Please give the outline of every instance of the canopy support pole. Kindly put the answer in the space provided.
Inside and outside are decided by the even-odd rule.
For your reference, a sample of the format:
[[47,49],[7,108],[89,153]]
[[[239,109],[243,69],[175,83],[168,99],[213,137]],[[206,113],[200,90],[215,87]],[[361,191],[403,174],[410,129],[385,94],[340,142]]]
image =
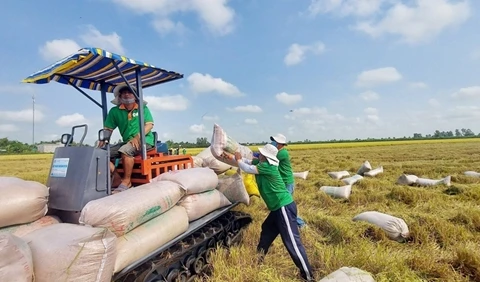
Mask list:
[[[139,116],[140,136],[141,152],[142,160],[146,160],[146,149],[145,132],[144,111],[144,106],[143,93],[141,75],[141,70],[139,66],[135,71],[136,77],[136,86],[138,97],[138,106],[139,104],[138,112]],[[156,145],[155,143],[154,146]]]
[[93,102],[98,106],[101,108],[103,108],[101,104],[99,103],[89,95],[86,93],[81,89],[72,83],[65,77],[62,76],[63,78],[67,80],[69,85],[73,86],[75,89],[81,93],[86,97]]

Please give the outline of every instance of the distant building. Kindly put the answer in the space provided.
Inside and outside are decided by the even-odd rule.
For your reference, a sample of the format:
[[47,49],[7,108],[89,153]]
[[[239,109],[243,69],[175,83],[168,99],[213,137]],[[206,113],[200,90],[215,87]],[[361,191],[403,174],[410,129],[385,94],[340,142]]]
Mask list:
[[54,153],[56,148],[64,146],[64,145],[60,143],[52,144],[46,143],[41,144],[37,145],[38,152],[43,153]]

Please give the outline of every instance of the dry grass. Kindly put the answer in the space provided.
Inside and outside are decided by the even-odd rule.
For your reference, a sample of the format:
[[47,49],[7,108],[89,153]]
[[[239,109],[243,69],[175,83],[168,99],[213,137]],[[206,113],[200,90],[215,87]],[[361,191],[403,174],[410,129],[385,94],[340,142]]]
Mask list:
[[[478,141],[474,139],[469,142],[416,142],[401,144],[371,144],[367,146],[352,146],[340,147],[336,144],[290,146],[295,171],[310,170],[307,180],[297,179],[295,198],[300,214],[309,226],[301,235],[316,276],[319,279],[343,266],[353,266],[371,272],[377,281],[480,281],[480,180],[462,175],[465,170],[480,170],[480,165]],[[279,238],[275,241],[262,266],[256,265],[255,249],[260,232],[260,226],[267,213],[264,203],[260,198],[253,198],[250,207],[241,206],[240,210],[250,213],[254,220],[245,233],[243,244],[233,247],[230,251],[220,250],[214,256],[214,269],[208,281],[298,281],[298,272]],[[385,172],[372,179],[366,179],[354,185],[350,200],[333,199],[319,190],[321,185],[342,185],[339,181],[328,178],[327,171],[348,170],[353,174],[366,159],[375,167],[383,165]],[[13,175],[45,183],[52,155],[37,155],[33,156],[0,157],[0,175]],[[382,230],[364,222],[353,222],[351,218],[362,211],[374,210],[391,214],[403,218],[409,226],[413,238],[406,243],[398,243],[388,239]],[[453,185],[449,187],[439,186],[426,188],[401,186],[394,184],[402,172],[435,179],[451,175]]]

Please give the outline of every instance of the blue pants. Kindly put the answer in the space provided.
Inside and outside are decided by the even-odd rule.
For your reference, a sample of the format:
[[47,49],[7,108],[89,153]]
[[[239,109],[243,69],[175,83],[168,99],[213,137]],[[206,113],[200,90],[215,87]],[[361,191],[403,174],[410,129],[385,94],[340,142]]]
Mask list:
[[308,281],[313,281],[313,275],[303,244],[302,244],[296,220],[297,212],[297,208],[295,202],[293,202],[288,205],[282,207],[275,211],[271,211],[263,223],[259,243],[257,247],[257,252],[264,255],[268,253],[269,248],[278,235],[280,233],[283,243],[295,264],[299,268],[302,278]]
[[[290,193],[290,194],[294,195],[293,194],[295,188],[295,184],[293,183],[291,184],[286,184],[286,188]],[[299,227],[303,227],[305,224],[304,220],[301,217],[297,216],[296,220]]]

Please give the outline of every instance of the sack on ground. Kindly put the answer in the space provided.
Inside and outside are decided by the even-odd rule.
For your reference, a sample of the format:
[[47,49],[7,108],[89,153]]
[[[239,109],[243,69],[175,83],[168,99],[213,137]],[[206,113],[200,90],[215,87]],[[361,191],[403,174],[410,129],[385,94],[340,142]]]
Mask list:
[[48,208],[47,206],[49,193],[49,189],[44,185],[38,182],[32,181],[28,181],[14,177],[0,177],[0,228],[2,227],[27,223],[37,220],[46,215]]
[[335,198],[340,198],[347,199],[350,197],[352,185],[347,185],[338,187],[332,186],[324,186],[320,187],[320,190],[331,196]]
[[353,218],[353,221],[365,221],[375,225],[379,227],[385,231],[388,237],[394,240],[398,241],[402,241],[409,236],[409,229],[407,225],[403,219],[396,217],[383,213],[375,211],[368,211],[359,214]]
[[219,176],[219,182],[217,188],[229,201],[233,203],[237,202],[239,203],[243,203],[248,206],[250,203],[250,198],[247,192],[241,174],[240,170],[238,172],[230,176]]
[[404,174],[397,179],[396,184],[401,185],[411,185],[415,183],[417,181],[418,177],[414,175],[410,175]]
[[337,270],[322,278],[319,282],[352,282],[375,282],[374,278],[370,273],[355,267],[342,267]]
[[383,167],[384,166],[381,166],[377,168],[364,173],[364,176],[369,177],[374,177],[384,172]]
[[61,223],[60,219],[58,217],[54,216],[45,216],[33,222],[29,223],[0,228],[0,235],[8,233],[16,236],[21,238],[30,233],[34,231],[49,225]]
[[16,236],[8,233],[0,234],[0,281],[11,282],[30,282],[35,281],[33,277],[33,263],[32,254],[27,242]]
[[215,124],[214,126],[212,140],[210,148],[213,156],[218,160],[234,167],[238,167],[237,162],[233,160],[228,159],[221,157],[224,152],[231,154],[238,152],[242,155],[242,157],[250,160],[253,158],[253,154],[252,150],[248,147],[240,144],[235,140],[228,135],[226,133],[219,125]]
[[190,222],[202,217],[211,212],[225,206],[231,205],[231,202],[218,190],[214,189],[206,192],[185,196],[178,204],[186,209],[188,216]]
[[88,202],[83,209],[79,219],[79,223],[89,225],[95,227],[103,227],[107,228],[117,236],[121,236],[129,232],[143,223],[167,211],[177,203],[185,193],[178,183],[170,181],[156,181],[135,187],[119,193]]
[[210,190],[214,189],[218,184],[218,176],[212,169],[205,167],[200,168],[196,168],[177,170],[168,172],[161,174],[153,179],[152,178],[152,182],[161,181],[172,181],[179,184],[185,190],[187,195],[199,193]]
[[466,171],[463,173],[467,176],[473,177],[480,178],[480,172],[472,171]]
[[451,185],[451,176],[447,176],[447,177],[441,179],[435,180],[437,179],[418,178],[415,182],[416,185],[421,186],[433,186],[437,185],[442,184],[449,186]]
[[357,174],[355,175],[354,175],[350,177],[342,179],[342,182],[346,184],[347,185],[352,185],[362,179],[363,179],[363,176]]
[[306,180],[309,173],[309,171],[304,171],[302,172],[293,172],[293,176],[299,178]]
[[41,228],[26,235],[24,239],[29,245],[32,252],[34,268],[35,281],[40,282],[63,281],[61,282],[93,281],[104,282],[111,281],[116,255],[116,236],[106,228],[96,228],[66,223],[60,223]]
[[331,178],[336,179],[340,179],[344,177],[350,176],[350,173],[347,171],[338,171],[334,172],[329,172],[327,173]]
[[230,169],[231,169],[232,166],[228,164],[218,160],[213,156],[212,151],[210,145],[209,147],[205,149],[196,156],[197,157],[202,159],[202,167],[207,167],[213,170],[217,175],[221,174]]
[[175,206],[163,214],[148,221],[123,236],[118,238],[117,243],[117,253],[114,270],[114,273],[117,273],[135,261],[147,255],[186,231],[189,225],[188,218],[186,211],[182,206]]
[[358,168],[357,174],[363,176],[365,172],[371,171],[372,167],[368,160],[366,161],[365,161],[359,169]]

